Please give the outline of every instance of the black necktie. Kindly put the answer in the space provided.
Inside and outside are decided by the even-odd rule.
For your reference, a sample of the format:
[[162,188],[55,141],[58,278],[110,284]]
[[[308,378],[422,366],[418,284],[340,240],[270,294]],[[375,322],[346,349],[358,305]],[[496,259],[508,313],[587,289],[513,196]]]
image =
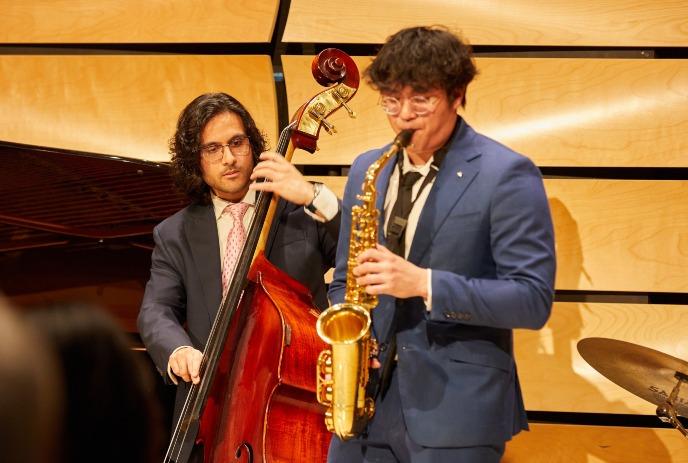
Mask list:
[[412,189],[414,184],[423,176],[419,172],[411,171],[402,175],[399,183],[399,187],[396,201],[393,207],[387,227],[387,247],[394,253],[403,257],[405,256],[405,235],[408,218],[413,204],[412,197]]
[[[407,220],[413,205],[412,196],[412,191],[413,185],[423,176],[419,172],[411,171],[402,175],[399,184],[398,194],[389,219],[387,229],[387,248],[401,257],[405,257],[405,236]],[[398,311],[397,307],[391,325],[387,344],[388,352],[381,367],[379,374],[379,386],[378,393],[384,396],[388,388],[391,377],[392,368],[396,354],[396,330]]]

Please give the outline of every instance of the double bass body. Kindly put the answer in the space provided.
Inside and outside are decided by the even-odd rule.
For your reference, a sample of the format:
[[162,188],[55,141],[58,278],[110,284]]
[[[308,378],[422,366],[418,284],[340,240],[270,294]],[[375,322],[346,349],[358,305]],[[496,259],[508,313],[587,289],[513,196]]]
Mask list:
[[261,255],[254,261],[249,278],[249,283],[229,331],[218,376],[226,381],[217,381],[207,401],[199,435],[204,437],[205,461],[220,462],[274,462],[325,461],[330,437],[323,423],[323,410],[314,402],[315,380],[313,373],[318,347],[324,347],[313,329],[317,315],[313,308],[307,289],[272,265]]

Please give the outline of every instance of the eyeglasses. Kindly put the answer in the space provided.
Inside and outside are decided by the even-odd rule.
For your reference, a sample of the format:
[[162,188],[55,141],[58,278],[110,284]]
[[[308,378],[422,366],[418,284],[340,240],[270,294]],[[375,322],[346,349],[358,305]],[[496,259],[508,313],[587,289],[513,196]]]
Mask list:
[[200,147],[200,151],[202,155],[207,161],[213,163],[218,162],[224,157],[224,149],[226,146],[234,157],[248,156],[251,152],[250,141],[247,136],[237,136],[230,140],[227,144],[211,143]]
[[[425,96],[413,96],[408,98],[410,110],[418,116],[425,116],[433,112],[439,99],[434,96],[427,97]],[[385,113],[391,116],[396,116],[401,112],[402,106],[402,101],[394,97],[386,96],[382,96],[379,103]]]

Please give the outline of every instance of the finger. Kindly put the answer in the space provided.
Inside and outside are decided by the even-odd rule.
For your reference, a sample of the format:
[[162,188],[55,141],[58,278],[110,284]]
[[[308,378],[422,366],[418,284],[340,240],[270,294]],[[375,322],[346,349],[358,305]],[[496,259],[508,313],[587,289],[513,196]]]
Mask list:
[[405,261],[402,257],[394,253],[385,247],[381,245],[377,244],[374,251],[376,256],[378,260],[382,261],[386,261],[398,263],[400,261]]
[[292,165],[288,162],[282,157],[278,155],[272,155],[260,160],[260,162],[256,164],[255,168],[267,168],[282,172],[287,171]]
[[277,153],[272,151],[264,151],[264,152],[260,154],[259,159],[264,160],[276,160],[283,159],[283,157]]
[[379,260],[380,253],[376,249],[370,248],[360,253],[357,257],[357,262],[361,263],[375,261]]
[[270,182],[274,182],[275,178],[275,175],[274,171],[266,170],[255,170],[251,173],[250,178],[250,180],[264,179]]
[[258,162],[254,168],[268,168],[272,169],[283,170],[283,166],[277,159],[273,158],[267,158],[269,159],[260,160],[262,161]]
[[179,364],[176,358],[175,357],[171,357],[169,362],[171,371],[177,376],[181,376],[179,375],[180,369]]
[[279,172],[275,165],[270,161],[263,161],[255,166],[251,174],[251,178],[254,179],[259,177],[272,178],[276,176]]
[[178,361],[178,371],[175,371],[175,374],[179,377],[186,382],[189,382],[191,379],[188,370],[187,364],[185,359],[182,359]]
[[370,273],[361,277],[357,277],[356,280],[357,285],[365,287],[373,285],[382,285],[388,283],[388,279],[386,275],[374,273]]
[[259,191],[264,191],[273,192],[273,194],[276,190],[276,184],[273,182],[261,182],[257,183],[252,183],[248,186],[250,190]]
[[376,243],[375,249],[383,255],[394,256],[396,256],[397,255],[393,253],[387,248],[381,244],[380,243]]
[[194,351],[194,354],[190,360],[189,365],[189,372],[192,380],[194,384],[198,384],[200,381],[200,375],[199,375],[202,356],[199,351]]
[[385,268],[384,263],[369,260],[361,263],[352,269],[353,275],[358,277],[365,276],[369,274],[378,274],[384,271]]
[[390,288],[389,290],[389,285],[385,283],[381,284],[366,285],[365,288],[366,293],[377,296],[378,295],[394,295]]

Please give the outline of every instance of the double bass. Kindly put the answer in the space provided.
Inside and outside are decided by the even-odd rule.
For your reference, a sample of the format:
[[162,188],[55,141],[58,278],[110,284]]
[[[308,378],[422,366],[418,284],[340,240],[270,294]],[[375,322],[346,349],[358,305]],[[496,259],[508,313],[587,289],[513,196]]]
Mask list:
[[[315,370],[319,352],[326,347],[314,330],[318,314],[307,289],[270,263],[263,252],[278,200],[271,192],[259,192],[255,205],[255,212],[247,231],[245,244],[236,266],[231,285],[222,301],[205,347],[200,368],[201,381],[191,386],[163,463],[185,463],[191,454],[201,452],[204,463],[325,462],[331,435],[324,426],[325,409],[317,403]],[[347,104],[359,87],[359,73],[354,61],[342,51],[330,48],[322,51],[312,62],[312,73],[316,81],[327,88],[314,96],[297,110],[289,124],[281,132],[276,150],[289,161],[296,147],[314,153],[321,128],[332,134],[334,127],[325,119],[343,106],[352,118],[355,116]]]

